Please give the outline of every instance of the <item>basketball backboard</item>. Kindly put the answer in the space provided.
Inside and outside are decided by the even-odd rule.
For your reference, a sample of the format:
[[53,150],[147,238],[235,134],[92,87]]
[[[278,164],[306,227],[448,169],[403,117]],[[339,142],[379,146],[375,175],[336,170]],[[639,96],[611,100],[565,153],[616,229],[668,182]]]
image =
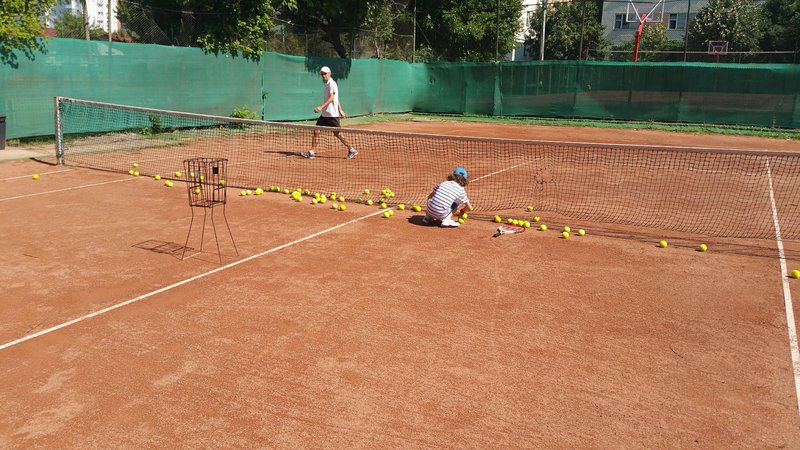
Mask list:
[[641,23],[644,15],[644,22],[653,23],[658,23],[663,22],[664,6],[664,0],[641,1],[637,0],[629,0],[627,7],[626,21],[630,23]]
[[713,55],[726,55],[728,52],[728,41],[709,41],[708,48],[708,54]]

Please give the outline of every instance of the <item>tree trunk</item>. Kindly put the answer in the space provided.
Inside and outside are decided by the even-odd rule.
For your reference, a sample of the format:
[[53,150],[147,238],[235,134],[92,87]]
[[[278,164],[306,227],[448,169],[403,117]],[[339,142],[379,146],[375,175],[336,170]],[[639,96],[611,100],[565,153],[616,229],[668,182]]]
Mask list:
[[341,41],[341,37],[338,30],[332,26],[324,26],[325,36],[325,40],[332,44],[339,57],[345,59],[349,58],[349,54],[347,50]]
[[90,36],[89,21],[88,15],[87,0],[81,0],[82,7],[83,13],[83,26],[84,30],[85,40],[90,40]]

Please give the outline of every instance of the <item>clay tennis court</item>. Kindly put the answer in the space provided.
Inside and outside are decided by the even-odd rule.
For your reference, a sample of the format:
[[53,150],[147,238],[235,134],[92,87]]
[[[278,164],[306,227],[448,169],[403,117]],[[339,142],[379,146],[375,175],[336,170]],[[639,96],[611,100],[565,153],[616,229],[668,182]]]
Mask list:
[[[349,202],[347,212],[288,200],[284,194],[229,198],[226,210],[239,257],[217,219],[222,265],[208,225],[204,250],[198,253],[199,239],[190,240],[190,259],[180,260],[190,219],[186,190],[146,178],[68,165],[52,165],[45,159],[0,164],[0,236],[0,283],[3,287],[0,321],[0,444],[4,447],[167,447],[179,442],[186,447],[631,447],[800,447],[800,418],[793,366],[789,299],[800,296],[800,282],[781,272],[800,267],[797,242],[783,241],[787,254],[783,269],[774,240],[708,239],[709,252],[699,253],[693,236],[671,239],[669,248],[658,248],[658,230],[600,229],[541,213],[554,229],[493,238],[496,225],[486,220],[469,220],[458,230],[419,226],[420,213],[406,210],[384,219],[377,208]],[[798,142],[747,138],[431,121],[375,124],[370,129],[530,139],[800,150]],[[586,227],[587,236],[560,239],[557,232],[563,224]]]

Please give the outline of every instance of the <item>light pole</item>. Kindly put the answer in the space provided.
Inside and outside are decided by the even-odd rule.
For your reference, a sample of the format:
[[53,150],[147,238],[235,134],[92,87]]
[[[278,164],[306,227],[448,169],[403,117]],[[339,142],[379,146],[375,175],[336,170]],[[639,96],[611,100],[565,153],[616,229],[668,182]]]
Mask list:
[[540,60],[542,61],[544,60],[545,38],[545,33],[547,10],[547,0],[542,0],[542,12],[543,10],[542,26],[540,44]]
[[683,61],[686,62],[687,60],[688,40],[689,18],[690,13],[691,9],[691,0],[688,1],[688,6],[687,10],[685,27],[684,46]]

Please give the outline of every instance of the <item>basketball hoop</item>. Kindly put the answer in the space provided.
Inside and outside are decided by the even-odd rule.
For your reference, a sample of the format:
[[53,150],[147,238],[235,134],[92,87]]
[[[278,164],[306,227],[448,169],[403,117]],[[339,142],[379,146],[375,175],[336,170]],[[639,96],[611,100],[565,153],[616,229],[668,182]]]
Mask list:
[[720,55],[726,55],[728,52],[728,41],[709,41],[707,54],[711,55],[715,55],[717,64],[720,60]]
[[638,61],[639,46],[644,27],[646,23],[663,23],[664,0],[642,1],[628,0],[626,19],[629,22],[639,21],[639,25],[636,32],[634,43],[633,63]]

